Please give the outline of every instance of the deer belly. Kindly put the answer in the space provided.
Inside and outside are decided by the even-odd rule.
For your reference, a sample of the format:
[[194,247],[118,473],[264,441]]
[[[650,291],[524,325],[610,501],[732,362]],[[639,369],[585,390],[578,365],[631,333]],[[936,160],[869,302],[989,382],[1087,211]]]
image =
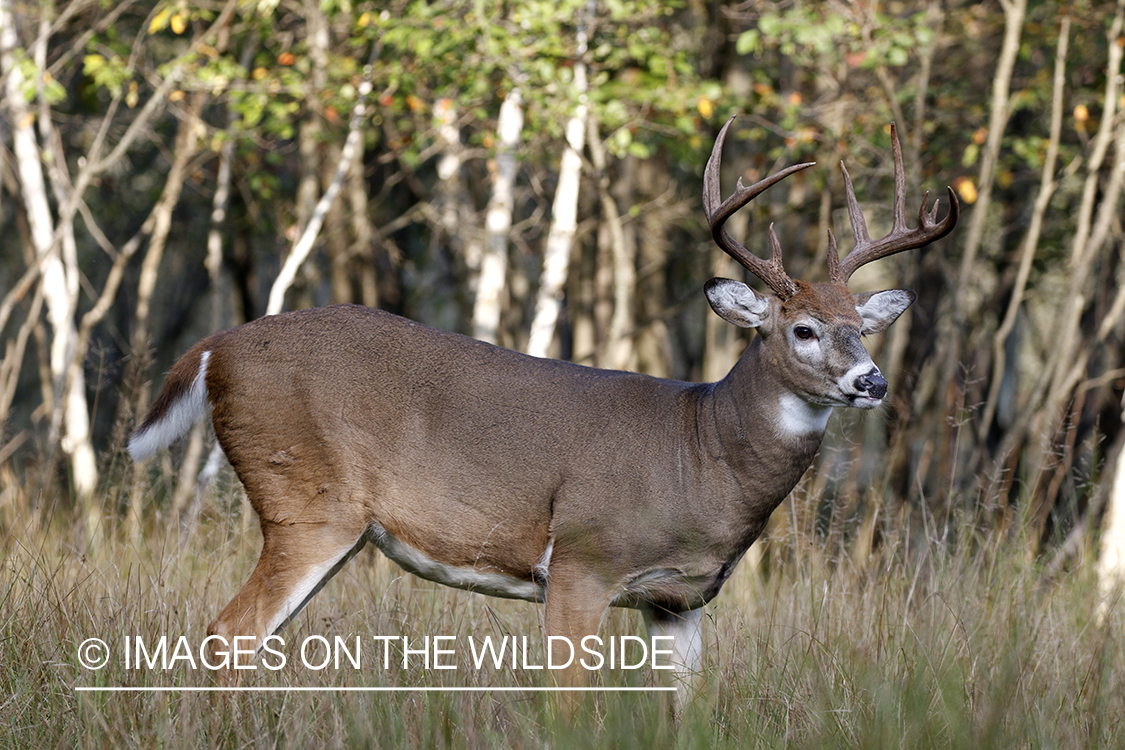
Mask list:
[[544,601],[544,588],[536,582],[517,578],[498,571],[490,571],[449,565],[433,559],[422,552],[398,539],[379,524],[373,523],[370,528],[370,535],[376,546],[389,558],[405,570],[421,578],[451,587],[472,591],[492,596],[536,602]]

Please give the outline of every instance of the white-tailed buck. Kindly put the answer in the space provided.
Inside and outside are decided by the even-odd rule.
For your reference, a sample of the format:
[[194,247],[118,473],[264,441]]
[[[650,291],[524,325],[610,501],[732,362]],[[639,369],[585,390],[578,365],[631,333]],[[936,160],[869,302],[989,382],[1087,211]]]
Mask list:
[[372,542],[404,569],[430,581],[491,595],[545,603],[545,634],[568,637],[574,644],[597,631],[610,605],[643,609],[651,633],[675,636],[673,661],[682,674],[698,670],[701,655],[700,608],[714,598],[770,516],[810,465],[834,406],[879,407],[888,385],[861,342],[861,335],[882,332],[915,300],[910,290],[850,293],[847,283],[855,269],[878,258],[930,243],[950,232],[958,219],[958,202],[950,189],[950,212],[941,222],[923,199],[917,229],[906,228],[903,164],[897,134],[892,138],[896,181],[892,231],[882,239],[871,240],[845,168],[847,203],[856,246],[841,262],[830,235],[828,283],[807,283],[787,276],[772,226],[768,262],[756,257],[724,230],[725,220],[767,188],[810,164],[793,165],[720,201],[719,164],[729,121],[719,134],[705,171],[703,205],[716,243],[769,286],[765,295],[729,278],[708,281],[705,294],[716,313],[737,326],[757,328],[757,335],[728,375],[718,383],[694,384],[540,359],[432,328],[374,309],[347,305],[303,310],[260,319],[201,340],[176,363],[152,409],[128,442],[137,461],[175,440],[210,409],[215,432],[260,519],[264,549],[249,579],[209,627],[213,635],[267,637],[285,625],[364,543]]

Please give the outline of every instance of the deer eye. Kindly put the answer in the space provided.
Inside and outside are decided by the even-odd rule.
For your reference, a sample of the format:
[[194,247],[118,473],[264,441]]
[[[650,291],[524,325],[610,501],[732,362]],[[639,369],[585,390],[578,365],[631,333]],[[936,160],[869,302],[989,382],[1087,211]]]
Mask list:
[[813,339],[815,335],[811,328],[802,325],[798,325],[793,330],[794,334],[798,339],[805,340]]

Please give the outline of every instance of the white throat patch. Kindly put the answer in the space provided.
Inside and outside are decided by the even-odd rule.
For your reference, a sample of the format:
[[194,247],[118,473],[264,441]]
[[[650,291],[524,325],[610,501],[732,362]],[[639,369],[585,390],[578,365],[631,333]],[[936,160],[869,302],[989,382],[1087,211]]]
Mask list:
[[813,433],[824,433],[828,420],[832,412],[832,406],[821,406],[813,405],[794,395],[786,393],[779,398],[779,416],[778,429],[784,435],[803,436]]

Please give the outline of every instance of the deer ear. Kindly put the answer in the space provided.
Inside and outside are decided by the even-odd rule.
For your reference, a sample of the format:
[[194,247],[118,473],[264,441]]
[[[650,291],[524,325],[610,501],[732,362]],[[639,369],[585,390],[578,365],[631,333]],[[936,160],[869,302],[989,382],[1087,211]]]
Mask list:
[[880,333],[892,324],[916,299],[916,293],[910,290],[889,290],[877,292],[871,292],[854,295],[856,310],[862,320],[861,334],[869,334]]
[[758,328],[768,315],[769,305],[768,299],[760,296],[744,283],[724,278],[712,278],[705,285],[705,293],[712,309],[722,318],[728,322],[744,328]]

